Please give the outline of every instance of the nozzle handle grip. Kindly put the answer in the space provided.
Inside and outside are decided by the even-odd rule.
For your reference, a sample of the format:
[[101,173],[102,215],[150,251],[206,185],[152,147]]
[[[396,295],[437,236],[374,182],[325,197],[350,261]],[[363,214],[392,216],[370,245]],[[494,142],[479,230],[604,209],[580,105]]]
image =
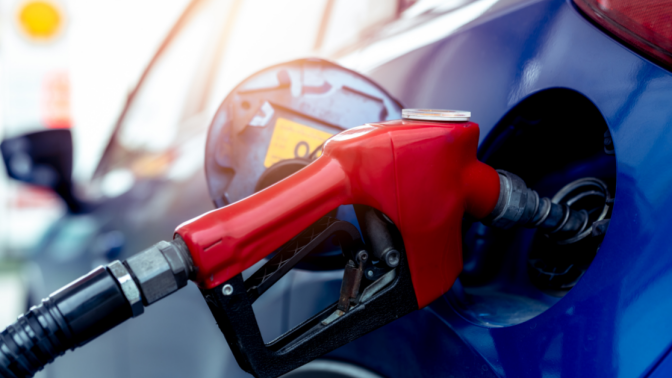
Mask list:
[[284,180],[243,200],[208,213],[179,227],[176,233],[182,236],[192,254],[193,263],[198,267],[196,280],[201,286],[207,288],[216,286],[255,264],[330,211],[347,201],[347,178],[337,161],[330,159],[318,159],[318,160]]

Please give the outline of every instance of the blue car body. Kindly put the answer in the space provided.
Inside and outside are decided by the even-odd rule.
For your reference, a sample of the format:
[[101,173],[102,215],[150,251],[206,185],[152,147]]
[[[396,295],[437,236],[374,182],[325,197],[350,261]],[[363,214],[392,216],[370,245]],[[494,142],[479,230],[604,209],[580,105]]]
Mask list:
[[672,360],[669,356],[672,339],[672,299],[669,294],[672,283],[672,256],[667,231],[672,223],[672,169],[672,74],[631,49],[595,25],[568,0],[520,1],[486,14],[448,36],[374,68],[368,74],[407,107],[464,109],[472,112],[474,121],[481,126],[481,156],[487,155],[488,138],[509,126],[502,120],[522,101],[548,91],[570,90],[592,102],[604,118],[613,139],[616,161],[616,191],[612,217],[608,232],[593,262],[576,286],[545,311],[519,324],[491,326],[464,316],[456,310],[448,294],[431,305],[389,325],[333,353],[334,357],[353,361],[389,377],[415,376],[586,377],[606,376],[623,377],[646,376],[659,377],[672,375]]
[[[564,122],[555,126],[564,141],[582,137],[582,122],[606,123],[616,150],[608,162],[578,158],[549,170],[537,189],[552,194],[552,189],[579,177],[607,175],[615,181],[615,199],[608,233],[590,266],[572,290],[553,296],[534,287],[525,270],[532,232],[517,231],[516,241],[507,244],[506,260],[480,261],[496,265],[486,282],[468,283],[467,275],[478,276],[480,271],[467,269],[451,291],[435,302],[325,356],[329,359],[352,363],[384,376],[523,377],[672,376],[672,358],[668,357],[672,341],[672,295],[672,262],[667,231],[672,224],[672,168],[672,73],[640,55],[592,23],[568,0],[479,1],[464,6],[483,6],[485,10],[465,24],[376,65],[364,72],[408,108],[442,108],[470,110],[481,129],[480,158],[497,167],[497,151],[510,141],[507,132],[534,107],[554,109]],[[148,309],[147,313],[49,366],[51,376],[76,376],[97,369],[101,376],[245,376],[237,366],[194,285]],[[340,286],[340,272],[295,271],[259,304],[257,318],[267,339],[278,335],[331,303]],[[128,247],[120,257],[167,237],[168,227],[209,208],[206,199],[170,213],[142,218],[151,190],[141,185],[131,190],[100,219],[118,218],[111,230],[131,226]],[[43,243],[42,269],[53,276],[44,294],[91,268],[91,259],[55,265],[48,252],[62,231],[60,226]],[[365,52],[377,43],[409,33],[422,23],[411,24],[405,31],[401,21],[389,25],[393,33],[380,32],[356,48]],[[192,187],[172,190],[181,193],[205,192],[205,178],[201,173],[189,182]],[[479,292],[488,311],[483,312],[459,298]],[[534,168],[537,156],[530,155],[526,164]],[[592,109],[589,117],[574,106]],[[141,225],[155,225],[148,231],[137,231]],[[569,157],[574,146],[564,146]],[[552,138],[539,143],[556,143]],[[544,165],[534,169],[545,173]]]

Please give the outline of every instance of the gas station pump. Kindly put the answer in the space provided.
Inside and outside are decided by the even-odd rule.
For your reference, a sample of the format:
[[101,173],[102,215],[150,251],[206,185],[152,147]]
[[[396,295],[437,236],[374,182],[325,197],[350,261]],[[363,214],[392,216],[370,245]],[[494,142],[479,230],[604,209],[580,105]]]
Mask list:
[[[29,377],[67,350],[77,348],[128,319],[143,314],[144,308],[180,289],[190,280],[196,282],[241,368],[257,377],[276,377],[290,371],[411,312],[424,307],[448,291],[462,269],[462,221],[465,216],[505,230],[517,226],[534,228],[554,242],[566,243],[591,236],[594,223],[587,212],[540,196],[513,173],[496,170],[476,159],[480,130],[467,111],[403,109],[377,85],[355,73],[322,60],[300,60],[269,68],[242,82],[224,101],[211,124],[206,147],[206,170],[211,197],[218,208],[178,226],[171,241],[162,241],[124,261],[117,261],[99,268],[58,291],[25,314],[0,334],[0,376]],[[250,305],[300,261],[321,256],[344,268],[339,300],[270,343],[264,343]],[[245,280],[241,273],[263,260],[264,264]],[[340,206],[347,206],[353,217],[334,215]],[[329,255],[328,240],[339,247],[338,256]]]

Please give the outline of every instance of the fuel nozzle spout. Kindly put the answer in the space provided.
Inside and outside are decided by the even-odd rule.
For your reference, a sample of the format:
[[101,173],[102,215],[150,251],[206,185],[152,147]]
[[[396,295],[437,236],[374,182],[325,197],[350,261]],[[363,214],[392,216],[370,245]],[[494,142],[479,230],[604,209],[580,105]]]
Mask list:
[[500,185],[500,192],[497,204],[489,216],[481,221],[488,226],[507,229],[517,226],[522,226],[530,228],[537,228],[560,244],[574,238],[585,231],[590,227],[588,214],[586,210],[575,210],[564,204],[553,203],[548,197],[540,198],[537,192],[527,187],[524,181],[516,175],[506,171],[498,170]]

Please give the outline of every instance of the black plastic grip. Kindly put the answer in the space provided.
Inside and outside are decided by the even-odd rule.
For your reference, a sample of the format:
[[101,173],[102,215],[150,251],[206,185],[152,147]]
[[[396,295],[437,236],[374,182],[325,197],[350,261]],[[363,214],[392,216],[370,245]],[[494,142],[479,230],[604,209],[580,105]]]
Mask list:
[[252,303],[267,289],[266,282],[273,283],[289,269],[296,264],[296,260],[307,254],[330,235],[341,235],[342,247],[351,258],[363,245],[354,226],[345,221],[331,220],[325,217],[290,241],[256,273],[244,281],[241,274],[212,289],[201,288],[201,292],[240,367],[256,377],[267,378],[277,377],[301,366],[417,309],[418,305],[400,233],[391,223],[383,223],[389,236],[389,243],[400,252],[400,260],[394,271],[387,271],[389,281],[369,282],[368,288],[375,287],[379,283],[378,289],[365,298],[363,293],[358,299],[362,301],[337,318],[328,320],[337,310],[337,302],[269,343],[264,342],[252,308]]
[[0,377],[30,377],[68,350],[81,346],[131,317],[131,308],[116,280],[106,268],[100,267],[44,299],[40,305],[32,307],[27,313],[18,317],[17,321],[0,333]]

